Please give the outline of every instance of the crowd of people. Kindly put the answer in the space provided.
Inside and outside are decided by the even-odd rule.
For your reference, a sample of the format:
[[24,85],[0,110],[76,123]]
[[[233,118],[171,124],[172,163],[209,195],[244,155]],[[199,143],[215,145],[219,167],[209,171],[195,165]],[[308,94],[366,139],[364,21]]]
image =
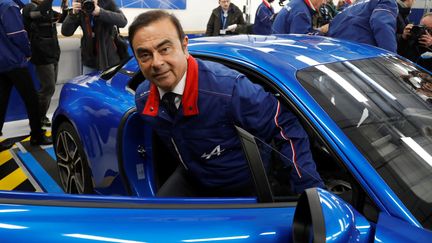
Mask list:
[[274,0],[263,0],[256,10],[255,21],[252,27],[248,27],[244,20],[239,8],[228,0],[219,0],[219,7],[214,9],[207,25],[206,35],[211,36],[218,35],[247,33],[264,35],[275,34],[303,34],[320,35],[372,45],[397,53],[432,72],[432,54],[431,50],[432,40],[432,14],[428,13],[424,15],[418,25],[410,24],[408,18],[415,0],[378,0],[374,1],[364,0],[339,0],[335,6],[334,0],[290,0],[277,14],[272,6]]
[[[121,56],[118,52],[120,48],[114,40],[118,34],[118,29],[126,26],[127,20],[124,14],[117,6],[114,0],[96,0],[92,1],[72,0],[72,6],[68,6],[68,0],[63,0],[61,6],[62,13],[54,11],[52,7],[54,0],[33,0],[26,5],[20,0],[1,0],[0,5],[0,49],[2,53],[0,60],[0,136],[1,136],[7,110],[12,87],[16,88],[24,103],[30,123],[30,144],[35,145],[44,145],[53,143],[51,137],[46,136],[44,127],[50,127],[51,123],[47,115],[51,100],[54,93],[58,74],[58,64],[60,56],[60,49],[56,24],[62,23],[61,33],[65,36],[72,36],[76,30],[80,26],[83,32],[81,40],[81,60],[83,64],[83,73],[86,74],[94,71],[103,70],[108,67],[117,64],[121,61]],[[41,88],[37,91],[29,69],[29,61],[35,68],[35,72]],[[2,145],[1,150],[8,149]]]

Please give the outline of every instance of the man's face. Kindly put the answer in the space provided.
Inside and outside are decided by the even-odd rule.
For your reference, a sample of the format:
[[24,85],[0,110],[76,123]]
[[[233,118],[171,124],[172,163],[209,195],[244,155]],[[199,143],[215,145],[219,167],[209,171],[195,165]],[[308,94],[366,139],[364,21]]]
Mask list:
[[[425,16],[427,17],[423,17],[420,22],[420,25],[424,25],[425,26],[429,29],[432,29],[432,16]],[[432,34],[431,31],[430,34]]]
[[230,4],[230,0],[219,0],[219,3],[222,9],[226,11],[228,11]]
[[178,34],[174,25],[168,18],[164,18],[149,25],[141,28],[136,32],[133,38],[132,43],[133,50],[141,71],[146,79],[147,79],[160,88],[166,91],[171,91],[178,83],[186,71],[187,67],[187,59],[188,55],[187,48],[188,40],[187,36],[180,42]]
[[415,1],[416,0],[405,0],[404,2],[407,7],[411,8],[413,5]]

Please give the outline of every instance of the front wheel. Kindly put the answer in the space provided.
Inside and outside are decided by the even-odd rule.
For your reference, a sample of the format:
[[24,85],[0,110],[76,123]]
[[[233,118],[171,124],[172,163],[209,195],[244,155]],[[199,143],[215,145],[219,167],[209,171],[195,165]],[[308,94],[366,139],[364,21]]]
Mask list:
[[92,179],[86,155],[83,149],[83,147],[78,135],[73,126],[67,122],[63,122],[58,128],[54,141],[57,160],[57,165],[63,189],[65,192],[73,194],[90,194],[94,193]]

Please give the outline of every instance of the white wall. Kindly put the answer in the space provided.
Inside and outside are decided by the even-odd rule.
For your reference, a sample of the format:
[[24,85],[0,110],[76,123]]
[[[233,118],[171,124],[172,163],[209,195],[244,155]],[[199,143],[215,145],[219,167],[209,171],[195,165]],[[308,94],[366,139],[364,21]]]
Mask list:
[[[170,12],[175,14],[180,20],[183,27],[186,32],[191,32],[195,33],[200,32],[205,32],[206,25],[210,17],[211,11],[218,6],[218,0],[187,0],[186,6],[186,10],[167,10]],[[231,2],[238,6],[243,11],[243,6],[250,2],[250,7],[249,11],[251,15],[251,22],[253,23],[255,15],[256,10],[258,6],[263,0],[231,0]],[[128,24],[132,23],[133,19],[138,15],[143,12],[150,9],[139,9],[123,8],[122,10],[128,19]],[[278,4],[279,0],[274,0],[276,1],[272,4],[276,11],[279,11],[280,8]],[[127,27],[122,30],[123,33],[127,32]]]

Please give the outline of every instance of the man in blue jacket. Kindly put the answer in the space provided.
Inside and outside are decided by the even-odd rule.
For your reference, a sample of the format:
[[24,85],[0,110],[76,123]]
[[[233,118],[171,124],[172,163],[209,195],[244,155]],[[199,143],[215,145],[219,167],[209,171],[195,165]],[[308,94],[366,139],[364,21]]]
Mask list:
[[359,0],[347,7],[332,20],[329,26],[328,36],[367,44],[379,47],[392,52],[397,52],[396,31],[396,20],[398,13],[398,8],[395,0],[377,0],[373,1],[367,0]]
[[255,17],[255,21],[253,27],[253,33],[255,34],[266,35],[270,35],[272,31],[271,29],[274,19],[274,10],[271,4],[275,0],[263,0],[261,4],[258,6]]
[[312,22],[312,17],[317,11],[324,2],[326,0],[292,0],[284,6],[279,12],[276,17],[272,26],[272,34],[318,34],[320,30],[314,30]]
[[32,79],[28,70],[27,63],[31,56],[30,44],[25,30],[24,29],[20,8],[24,6],[20,0],[2,0],[0,3],[0,68],[0,134],[4,123],[10,95],[13,86],[16,88],[25,104],[30,122],[31,134],[30,144],[35,145],[52,144],[51,138],[47,137],[41,127],[41,122],[36,91],[33,85]]
[[264,91],[261,86],[251,83],[244,75],[217,63],[196,59],[189,55],[187,50],[188,38],[184,33],[178,19],[164,11],[156,10],[143,13],[136,18],[129,28],[129,40],[142,73],[149,82],[142,82],[136,92],[136,101],[137,109],[146,123],[151,125],[156,133],[169,150],[179,161],[180,165],[159,190],[157,196],[245,196],[253,194],[254,188],[248,166],[243,154],[240,140],[237,134],[234,124],[243,128],[262,140],[268,142],[274,139],[277,144],[281,144],[283,154],[289,158],[293,158],[292,162],[287,162],[286,166],[292,168],[290,177],[294,191],[300,193],[306,188],[323,185],[310,152],[308,137],[294,114],[285,109],[273,95]]

